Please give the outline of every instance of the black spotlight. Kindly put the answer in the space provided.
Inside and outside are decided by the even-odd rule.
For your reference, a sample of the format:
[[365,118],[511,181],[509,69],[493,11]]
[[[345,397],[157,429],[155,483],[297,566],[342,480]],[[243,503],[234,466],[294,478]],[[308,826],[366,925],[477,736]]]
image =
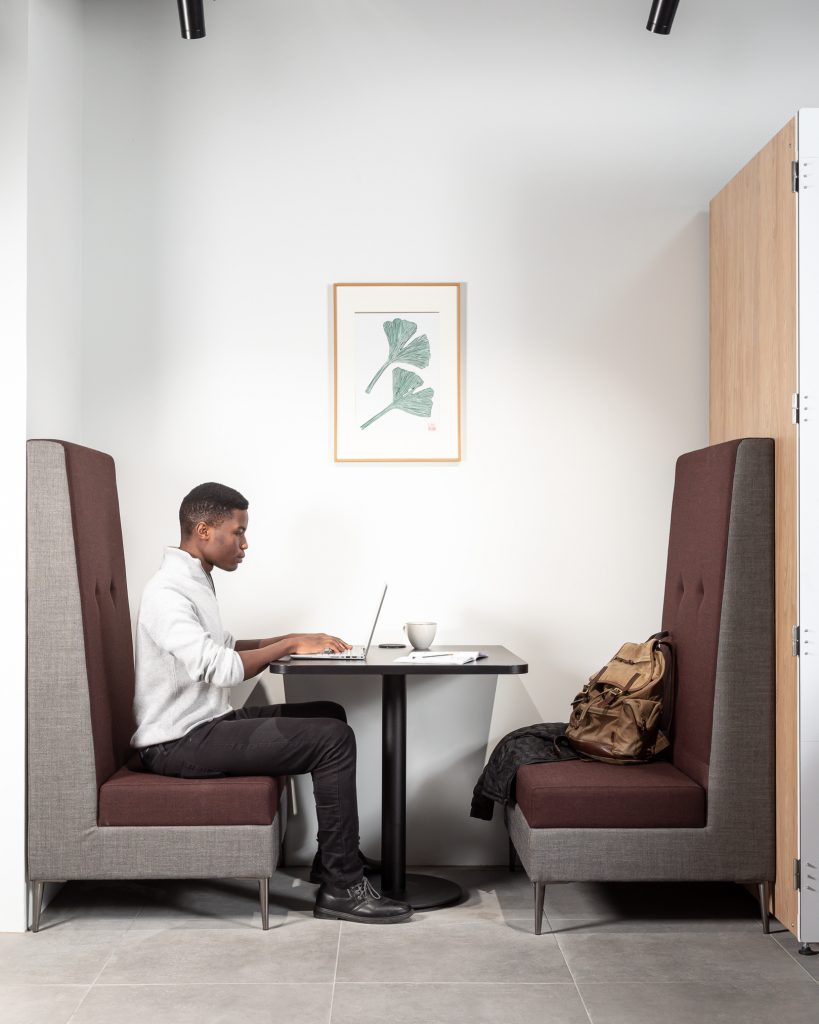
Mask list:
[[668,34],[670,33],[679,2],[679,0],[652,0],[651,9],[646,29],[658,34]]
[[203,0],[177,0],[182,37],[188,39],[195,39],[202,38],[206,35],[204,19]]

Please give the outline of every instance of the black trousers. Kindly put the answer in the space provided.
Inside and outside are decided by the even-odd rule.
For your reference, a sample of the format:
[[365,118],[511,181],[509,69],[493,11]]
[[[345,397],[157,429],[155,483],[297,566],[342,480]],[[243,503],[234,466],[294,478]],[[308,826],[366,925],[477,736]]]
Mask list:
[[180,739],[141,749],[140,754],[143,765],[150,771],[164,775],[193,778],[254,775],[276,776],[308,773],[312,775],[317,814],[319,850],[325,879],[334,888],[345,889],[362,878],[362,865],[358,854],[359,834],[356,787],[356,748],[355,737],[341,705],[331,702],[314,702],[241,708],[200,725]]

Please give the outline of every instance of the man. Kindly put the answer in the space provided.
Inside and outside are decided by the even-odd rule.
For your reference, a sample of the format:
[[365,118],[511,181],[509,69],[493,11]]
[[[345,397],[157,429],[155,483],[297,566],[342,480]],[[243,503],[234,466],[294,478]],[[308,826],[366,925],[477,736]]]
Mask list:
[[161,568],[147,584],[139,610],[136,634],[136,684],[134,706],[137,728],[131,741],[149,772],[182,777],[312,774],[317,811],[319,848],[310,879],[322,882],[316,897],[314,916],[369,923],[395,923],[411,917],[409,905],[380,897],[363,874],[367,863],[359,851],[355,738],[341,706],[330,701],[230,709],[228,690],[286,654],[349,650],[349,644],[329,634],[290,634],[266,639],[237,641],[222,627],[212,576],[214,566],[230,573],[240,565],[247,549],[248,502],[239,492],[214,482],[195,487],[183,500],[179,512],[181,535],[179,547],[167,547]]

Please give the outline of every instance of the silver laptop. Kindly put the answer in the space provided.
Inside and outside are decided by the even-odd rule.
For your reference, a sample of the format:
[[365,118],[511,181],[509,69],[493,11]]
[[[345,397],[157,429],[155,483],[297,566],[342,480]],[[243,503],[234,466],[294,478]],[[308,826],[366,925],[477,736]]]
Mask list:
[[332,652],[323,652],[312,654],[291,654],[290,659],[362,661],[366,659],[387,591],[387,585],[385,584],[372,627],[366,647],[360,646],[353,646],[350,650],[336,653]]

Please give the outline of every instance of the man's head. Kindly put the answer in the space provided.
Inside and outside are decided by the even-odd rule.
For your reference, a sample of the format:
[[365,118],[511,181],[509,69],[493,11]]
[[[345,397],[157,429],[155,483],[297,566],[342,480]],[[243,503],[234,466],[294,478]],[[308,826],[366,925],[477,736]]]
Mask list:
[[248,519],[248,501],[236,490],[216,482],[208,482],[195,487],[182,501],[179,511],[181,535],[180,547],[201,560],[208,572],[214,565],[226,571],[234,571],[240,563],[247,547],[246,534]]

